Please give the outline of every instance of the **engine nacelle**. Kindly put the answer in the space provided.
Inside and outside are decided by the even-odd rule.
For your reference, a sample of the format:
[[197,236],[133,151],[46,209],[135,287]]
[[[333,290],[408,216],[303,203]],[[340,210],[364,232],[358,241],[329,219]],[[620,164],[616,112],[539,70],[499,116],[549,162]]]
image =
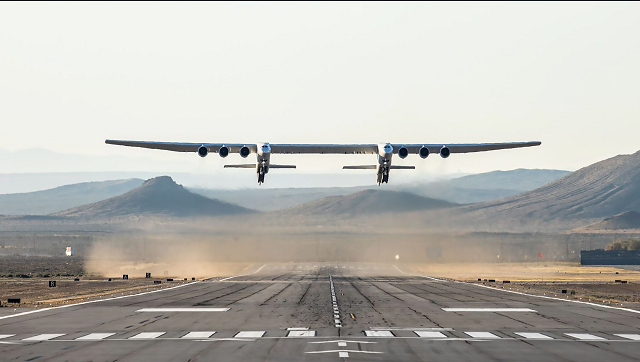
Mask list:
[[408,156],[409,152],[407,148],[403,146],[404,147],[399,148],[398,151],[398,156],[402,159],[406,158]]
[[443,146],[440,150],[440,156],[445,159],[449,157],[451,152],[449,148],[445,146]]
[[419,156],[423,159],[425,159],[429,156],[430,152],[428,148],[424,146],[422,146],[419,150],[418,152]]
[[225,146],[222,146],[218,151],[219,156],[223,158],[227,157],[229,154],[229,148]]
[[205,157],[208,155],[209,149],[203,145],[198,148],[197,152],[199,156],[204,158]]
[[239,152],[240,156],[244,158],[248,157],[251,152],[249,148],[246,146],[244,146],[240,148]]

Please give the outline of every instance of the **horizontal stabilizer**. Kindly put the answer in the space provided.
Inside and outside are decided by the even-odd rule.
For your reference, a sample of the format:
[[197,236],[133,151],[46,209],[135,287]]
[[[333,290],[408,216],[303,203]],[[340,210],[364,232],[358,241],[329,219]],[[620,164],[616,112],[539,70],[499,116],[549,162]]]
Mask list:
[[224,168],[256,168],[256,164],[232,164],[230,165],[224,165]]
[[278,165],[272,164],[268,167],[271,169],[294,169],[297,167],[294,165]]
[[397,165],[393,165],[389,167],[391,168],[389,169],[415,169],[415,166],[407,166]]
[[361,165],[357,166],[343,166],[343,169],[375,169],[378,167],[375,165]]

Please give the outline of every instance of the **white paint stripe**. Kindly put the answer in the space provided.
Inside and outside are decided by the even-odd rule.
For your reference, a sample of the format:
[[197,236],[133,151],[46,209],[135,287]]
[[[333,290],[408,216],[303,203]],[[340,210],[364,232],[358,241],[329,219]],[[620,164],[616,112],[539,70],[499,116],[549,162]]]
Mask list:
[[233,276],[218,280],[220,282],[225,281],[230,279],[244,276],[251,275],[255,274],[261,271],[267,264],[265,264],[262,266],[254,272],[252,273],[240,275]]
[[161,336],[167,332],[143,332],[129,338],[130,339],[134,340],[141,339],[154,339]]
[[540,333],[520,332],[514,332],[515,334],[525,338],[528,339],[532,339],[549,340],[554,339],[551,337]]
[[287,337],[314,337],[316,336],[316,332],[314,331],[289,331],[287,335]]
[[347,352],[340,351],[339,354],[339,356],[337,357],[342,358],[347,358],[349,357],[349,353]]
[[21,340],[24,341],[44,341],[48,340],[62,336],[66,335],[64,334],[41,334],[39,335],[23,339]]
[[492,339],[498,339],[501,338],[496,335],[489,332],[463,332],[473,338]]
[[225,312],[230,310],[230,308],[144,308],[136,311],[137,312]]
[[350,353],[354,353],[375,354],[381,354],[384,352],[374,351],[353,350],[327,350],[323,351],[312,351],[306,352],[304,353],[313,354],[334,353],[345,352]]
[[213,331],[201,331],[199,332],[193,331],[181,337],[183,339],[194,339],[205,338],[209,338],[214,334],[217,332]]
[[640,341],[640,334],[614,334],[614,335],[619,337],[633,340]]
[[341,323],[340,319],[334,319],[334,323],[336,324],[340,324]]
[[93,341],[97,340],[101,340],[107,338],[116,334],[117,333],[93,333],[74,339],[77,340],[81,340],[79,341],[86,340]]
[[584,333],[565,333],[565,335],[581,340],[590,340],[594,341],[601,340],[606,340],[606,339],[601,337],[590,334]]
[[338,346],[341,347],[345,347],[347,346],[347,342],[341,342],[343,341],[339,342],[338,341]]
[[8,338],[16,335],[14,334],[0,334],[0,339]]
[[176,286],[152,291],[129,295],[103,299],[89,301],[66,305],[55,307],[46,308],[38,309],[34,310],[1,317],[0,318],[1,319],[11,318],[41,312],[52,310],[65,308],[88,304],[116,300],[120,299],[133,297],[155,293],[167,291],[187,286],[193,285],[199,282],[190,282],[188,283]]
[[240,331],[242,332],[238,332],[234,337],[235,338],[259,338],[263,336],[266,332],[267,331]]
[[447,336],[440,332],[428,331],[415,331],[413,332],[419,336],[419,337],[430,338],[447,338]]
[[368,337],[394,337],[393,333],[390,331],[386,330],[374,331],[370,330],[366,330],[364,334]]
[[306,331],[310,329],[307,327],[291,327],[286,329],[289,331]]
[[451,312],[494,312],[498,313],[505,312],[533,312],[537,313],[538,311],[527,308],[440,308],[444,311]]

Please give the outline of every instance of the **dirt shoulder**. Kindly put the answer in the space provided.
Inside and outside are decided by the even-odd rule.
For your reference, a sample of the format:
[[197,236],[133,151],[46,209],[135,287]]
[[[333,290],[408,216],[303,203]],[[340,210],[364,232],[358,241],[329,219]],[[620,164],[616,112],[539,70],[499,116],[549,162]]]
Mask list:
[[581,266],[577,263],[479,263],[475,264],[442,264],[412,265],[413,269],[423,274],[435,277],[447,278],[478,283],[487,286],[536,295],[555,297],[570,300],[575,300],[640,310],[640,271],[631,270],[610,266]]

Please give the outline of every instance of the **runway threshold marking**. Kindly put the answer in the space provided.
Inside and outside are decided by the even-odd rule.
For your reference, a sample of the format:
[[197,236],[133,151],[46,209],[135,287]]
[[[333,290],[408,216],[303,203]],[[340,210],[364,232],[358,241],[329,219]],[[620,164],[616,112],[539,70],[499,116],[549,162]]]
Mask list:
[[199,308],[144,308],[135,311],[138,312],[226,312],[230,310],[230,308]]
[[293,330],[295,331],[290,331],[287,333],[287,337],[315,337],[316,335],[316,331],[297,331]]
[[66,335],[64,334],[41,334],[35,336],[23,339],[21,340],[24,341],[46,341],[55,338],[60,337]]
[[181,337],[181,339],[196,339],[209,338],[214,334],[217,332],[213,331],[207,331],[197,332],[193,331],[195,332],[190,332],[187,334]]
[[16,335],[14,334],[0,334],[0,339],[1,339],[12,337]]
[[263,337],[266,332],[267,331],[242,331],[237,333],[234,337],[235,338],[258,338]]
[[143,332],[129,338],[130,340],[147,339],[154,339],[159,337],[165,334],[167,332]]
[[500,339],[500,337],[492,333],[488,332],[463,332],[473,338],[486,339]]
[[614,335],[619,337],[628,339],[636,341],[640,341],[640,334],[614,334]]
[[111,336],[115,335],[117,333],[92,333],[78,338],[74,340],[83,341],[93,341],[102,340]]
[[440,332],[432,331],[414,331],[414,333],[420,337],[429,338],[447,338],[447,336]]
[[514,332],[515,334],[527,339],[550,340],[554,338],[551,337],[540,333],[522,332]]
[[451,312],[494,312],[498,313],[505,312],[532,312],[537,313],[537,311],[529,308],[440,308],[444,311]]
[[606,339],[601,337],[590,334],[584,333],[565,333],[565,335],[581,340],[595,341],[599,341],[606,340]]
[[394,335],[391,331],[385,330],[374,331],[372,330],[368,330],[364,331],[366,336],[369,337],[394,337]]

